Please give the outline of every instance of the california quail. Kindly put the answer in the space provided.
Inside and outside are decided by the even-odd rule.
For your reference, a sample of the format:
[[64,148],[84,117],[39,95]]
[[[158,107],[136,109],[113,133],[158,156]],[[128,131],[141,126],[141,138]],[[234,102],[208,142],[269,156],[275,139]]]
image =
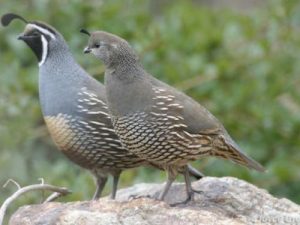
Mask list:
[[[167,183],[164,190],[161,194],[159,199],[163,200],[176,176],[178,167],[184,167],[191,160],[195,160],[205,156],[213,156],[220,157],[259,171],[265,170],[260,164],[245,155],[229,135],[221,123],[206,109],[191,98],[179,91],[156,79],[145,71],[134,51],[125,40],[115,35],[102,31],[98,31],[89,33],[85,30],[81,30],[90,36],[88,44],[84,51],[86,53],[91,53],[104,62],[106,68],[105,73],[105,79],[107,102],[115,130],[122,142],[127,148],[131,152],[146,160],[159,164],[167,171],[168,177]],[[184,173],[188,196],[187,201],[193,199],[193,193],[188,172]]]
[[[112,198],[115,198],[119,176],[122,170],[148,164],[145,160],[141,159],[123,148],[119,139],[115,133],[106,107],[104,86],[86,73],[77,63],[74,59],[64,39],[60,33],[52,27],[44,23],[35,21],[29,22],[18,15],[9,13],[4,15],[1,20],[3,26],[7,26],[13,19],[17,18],[22,20],[27,24],[24,33],[18,38],[25,42],[34,52],[39,62],[39,91],[41,107],[47,126],[54,141],[62,152],[71,160],[82,167],[88,169],[95,175],[97,187],[96,191],[94,195],[94,199],[99,198],[110,173],[113,177],[113,183]],[[192,167],[189,167],[191,174],[199,180],[203,175]],[[150,163],[153,166],[158,167],[160,166]]]

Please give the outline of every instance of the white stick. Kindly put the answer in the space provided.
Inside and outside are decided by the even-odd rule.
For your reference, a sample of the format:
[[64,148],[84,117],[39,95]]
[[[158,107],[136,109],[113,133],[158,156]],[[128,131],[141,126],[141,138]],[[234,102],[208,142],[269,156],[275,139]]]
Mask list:
[[[8,198],[5,200],[0,209],[0,225],[2,225],[5,214],[8,207],[12,202],[22,195],[28,192],[32,191],[41,190],[45,190],[49,191],[56,192],[55,198],[66,195],[70,193],[71,193],[67,188],[63,187],[57,187],[55,186],[42,183],[43,184],[37,184],[31,185],[24,187],[21,188],[20,185],[17,185],[19,189],[12,195]],[[53,200],[53,196],[51,199]],[[15,184],[17,183],[15,182],[14,182]]]

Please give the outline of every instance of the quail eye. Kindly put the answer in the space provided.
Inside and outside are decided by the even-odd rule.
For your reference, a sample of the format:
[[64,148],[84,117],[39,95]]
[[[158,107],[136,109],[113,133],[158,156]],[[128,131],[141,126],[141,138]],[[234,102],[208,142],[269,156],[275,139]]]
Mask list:
[[35,36],[39,36],[40,34],[41,33],[37,31],[33,31],[31,35]]
[[100,46],[100,44],[95,44],[94,46],[95,48],[99,48]]
[[40,34],[40,32],[36,31],[34,31],[29,34],[32,36],[39,36]]

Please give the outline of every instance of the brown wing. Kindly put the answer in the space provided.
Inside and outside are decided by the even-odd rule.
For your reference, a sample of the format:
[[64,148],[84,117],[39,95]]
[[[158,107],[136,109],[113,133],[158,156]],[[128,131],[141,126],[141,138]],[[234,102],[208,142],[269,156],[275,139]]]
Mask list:
[[264,171],[264,168],[254,160],[244,154],[238,146],[232,139],[221,123],[206,109],[193,99],[181,92],[153,78],[152,82],[154,89],[158,90],[156,94],[169,97],[173,101],[165,102],[165,104],[170,107],[165,107],[167,114],[179,119],[176,122],[178,126],[175,126],[174,133],[176,136],[176,141],[179,146],[188,148],[192,154],[209,155],[223,158],[231,160],[236,163],[260,171]]

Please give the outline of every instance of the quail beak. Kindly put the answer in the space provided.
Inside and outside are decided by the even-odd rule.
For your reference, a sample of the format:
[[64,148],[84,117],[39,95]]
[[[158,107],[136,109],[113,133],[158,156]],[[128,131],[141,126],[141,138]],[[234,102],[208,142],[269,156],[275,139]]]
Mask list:
[[32,38],[32,36],[27,35],[23,33],[21,34],[16,38],[19,40],[23,40],[24,41],[28,39]]
[[83,52],[86,54],[91,52],[91,49],[89,47],[85,47]]
[[16,38],[19,40],[25,40],[26,38],[27,37],[23,34],[21,34]]

